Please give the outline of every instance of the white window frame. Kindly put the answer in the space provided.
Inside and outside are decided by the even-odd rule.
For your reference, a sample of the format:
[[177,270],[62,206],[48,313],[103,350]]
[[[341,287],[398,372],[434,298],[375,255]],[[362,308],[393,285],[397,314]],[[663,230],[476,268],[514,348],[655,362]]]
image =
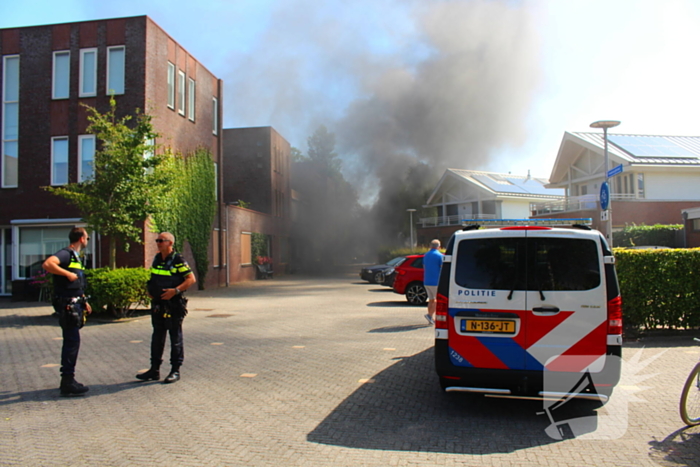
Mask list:
[[[51,186],[60,186],[68,184],[70,180],[69,159],[70,159],[69,140],[69,136],[57,136],[51,138]],[[60,140],[61,141],[66,141],[66,183],[57,183],[55,179],[56,175],[55,170],[55,143]]]
[[107,51],[106,84],[106,95],[112,95],[112,90],[110,78],[111,77],[110,73],[113,62],[110,52],[121,49],[123,51],[121,67],[122,71],[122,75],[120,77],[121,83],[121,88],[120,92],[115,91],[113,94],[116,95],[123,95],[125,92],[125,76],[126,72],[125,68],[126,62],[126,57],[125,46],[121,45],[122,46],[113,46],[107,47]]
[[174,110],[175,106],[175,65],[168,61],[167,80],[167,94],[168,92],[167,101],[167,107]]
[[188,119],[193,122],[195,121],[195,105],[196,87],[196,83],[194,79],[190,78],[188,80],[188,107],[187,111],[188,115]]
[[[31,228],[78,227],[87,228],[87,225],[79,218],[73,219],[69,218],[48,220],[46,219],[29,219],[11,220],[13,244],[12,247],[12,280],[18,280],[29,279],[20,275],[20,254],[21,232],[21,228]],[[92,263],[94,269],[96,262],[95,250],[98,242],[90,241],[84,253],[91,256],[93,260]],[[95,232],[89,232],[89,236],[93,238],[97,238]],[[46,255],[54,254],[54,252],[45,251]],[[67,235],[65,241],[68,246],[69,240]]]
[[[79,97],[93,97],[97,95],[97,80],[98,58],[97,48],[87,48],[80,50],[80,64],[79,89]],[[94,84],[94,90],[86,92],[84,88],[85,84],[85,73],[89,70],[85,70],[85,55],[90,53],[94,53],[95,60],[94,61],[94,68],[92,71],[92,76]]]
[[213,133],[214,135],[218,135],[218,99],[215,97],[212,98],[213,108]]
[[83,182],[91,178],[94,174],[94,166],[91,173],[89,177],[84,178],[83,169],[83,141],[88,140],[93,140],[93,146],[92,161],[94,165],[94,157],[96,150],[96,140],[95,135],[78,135],[78,183]]
[[[52,98],[55,100],[64,99],[68,99],[70,96],[70,50],[63,50],[61,51],[54,51],[53,53],[52,94]],[[57,74],[57,56],[67,56],[68,60],[68,75],[66,79],[67,84],[66,95],[57,95],[57,84],[56,80]]]
[[186,104],[185,98],[186,76],[184,71],[178,69],[177,90],[177,103],[178,113],[184,117],[185,116]]
[[[17,70],[18,75],[16,80],[19,87],[19,81],[21,76],[20,63],[20,54],[8,55],[3,57],[2,89],[0,89],[2,102],[2,119],[0,119],[0,131],[1,135],[0,146],[0,178],[1,188],[14,188],[18,187],[19,171],[19,146],[18,142],[19,136],[19,88],[17,91],[17,100],[7,100],[7,79],[8,61],[12,59],[17,59],[18,63]],[[15,176],[14,183],[7,183],[6,179],[8,170],[5,164],[6,160],[5,155],[6,151],[4,146],[8,143],[14,143],[16,147],[16,152],[17,166]],[[7,118],[8,114],[5,107],[9,104],[14,104],[18,107],[16,127],[17,126],[17,137],[9,140],[5,133],[5,129],[8,122]]]

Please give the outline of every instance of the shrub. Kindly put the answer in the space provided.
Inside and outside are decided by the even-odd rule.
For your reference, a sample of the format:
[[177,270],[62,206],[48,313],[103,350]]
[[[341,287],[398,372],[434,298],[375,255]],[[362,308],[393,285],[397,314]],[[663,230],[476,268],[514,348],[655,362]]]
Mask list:
[[667,225],[656,224],[652,226],[640,225],[625,226],[624,230],[613,233],[613,242],[615,246],[621,247],[644,246],[665,246],[673,248],[678,246],[677,241],[678,232],[683,231],[683,226],[679,224]]
[[[430,248],[429,246],[419,245],[415,248],[411,248],[407,247],[391,249],[382,249],[378,254],[378,263],[382,264],[394,258],[399,256],[414,255],[424,254],[428,252]],[[443,253],[446,251],[443,249],[439,250]]]
[[146,288],[146,283],[150,276],[148,270],[141,268],[121,268],[117,269],[101,268],[86,271],[87,283],[86,293],[90,298],[90,303],[94,312],[105,312],[120,318],[128,316],[134,307],[147,305],[149,299]]
[[653,328],[659,326],[669,328],[688,328],[700,326],[700,253],[700,249],[635,250],[620,248],[615,248],[616,265],[623,303],[623,314],[626,325],[637,327]]

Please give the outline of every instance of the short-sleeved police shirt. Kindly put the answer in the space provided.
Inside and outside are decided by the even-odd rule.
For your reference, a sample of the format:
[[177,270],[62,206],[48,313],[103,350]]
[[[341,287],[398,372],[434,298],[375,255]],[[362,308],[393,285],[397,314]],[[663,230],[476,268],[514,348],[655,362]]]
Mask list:
[[[155,256],[151,269],[151,277],[149,291],[154,298],[158,297],[162,294],[162,289],[170,288],[174,288],[183,283],[187,275],[192,274],[192,270],[188,264],[179,253],[173,252],[164,259],[160,253]],[[159,286],[154,285],[159,283]],[[156,290],[156,287],[161,290]]]

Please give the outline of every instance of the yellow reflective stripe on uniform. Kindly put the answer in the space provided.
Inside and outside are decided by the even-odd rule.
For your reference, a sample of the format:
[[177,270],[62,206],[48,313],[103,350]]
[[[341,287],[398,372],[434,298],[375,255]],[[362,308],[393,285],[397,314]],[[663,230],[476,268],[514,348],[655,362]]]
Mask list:
[[82,264],[78,262],[70,262],[68,266],[69,269],[84,269]]
[[180,273],[191,272],[190,268],[186,266],[182,266],[184,267],[175,268],[175,271]]
[[170,271],[156,268],[152,268],[150,272],[153,274],[158,275],[170,276],[172,275]]

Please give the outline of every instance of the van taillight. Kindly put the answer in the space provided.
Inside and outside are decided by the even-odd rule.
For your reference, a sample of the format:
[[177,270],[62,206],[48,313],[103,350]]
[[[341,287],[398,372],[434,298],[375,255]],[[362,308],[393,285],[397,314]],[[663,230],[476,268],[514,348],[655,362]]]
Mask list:
[[610,335],[622,335],[622,301],[621,296],[617,296],[608,302],[607,310],[608,314],[608,326],[607,333]]
[[435,329],[448,329],[447,320],[448,322],[448,298],[443,295],[438,293],[436,299]]

